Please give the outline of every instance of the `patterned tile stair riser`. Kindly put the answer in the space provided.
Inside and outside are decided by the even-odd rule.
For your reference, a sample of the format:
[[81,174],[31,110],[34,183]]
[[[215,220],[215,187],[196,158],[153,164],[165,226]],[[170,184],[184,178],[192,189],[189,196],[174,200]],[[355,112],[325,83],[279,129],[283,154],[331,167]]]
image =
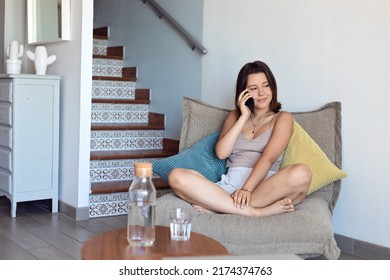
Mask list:
[[89,202],[89,212],[90,217],[95,217],[112,216],[116,215],[127,214],[128,210],[127,211],[128,201],[128,193],[122,192],[124,193],[114,193],[106,194],[90,195]]
[[93,54],[100,55],[107,55],[107,48],[108,44],[107,40],[103,40],[95,39],[93,41]]
[[[90,165],[90,173],[91,183],[111,182],[118,181],[122,181],[133,180],[134,176],[134,165],[136,162],[143,161],[142,159],[135,160],[131,159],[126,159],[122,160],[91,160]],[[158,159],[154,158],[148,159],[148,161],[152,162]],[[157,174],[153,174],[153,178],[158,178]]]
[[93,61],[93,65],[92,74],[95,76],[120,77],[122,77],[123,61],[121,60],[108,59],[104,59],[94,58]]
[[129,99],[134,100],[135,98],[136,82],[116,81],[92,80],[92,98],[99,98],[103,99],[106,98],[125,99]]
[[133,123],[148,122],[149,106],[150,105],[126,104],[99,103],[94,103],[96,104],[92,104],[92,123],[120,123],[124,122],[129,123]]
[[154,150],[163,148],[163,142],[164,132],[160,130],[149,130],[139,131],[133,130],[135,131],[91,131],[91,151],[106,151],[135,150],[139,149]]

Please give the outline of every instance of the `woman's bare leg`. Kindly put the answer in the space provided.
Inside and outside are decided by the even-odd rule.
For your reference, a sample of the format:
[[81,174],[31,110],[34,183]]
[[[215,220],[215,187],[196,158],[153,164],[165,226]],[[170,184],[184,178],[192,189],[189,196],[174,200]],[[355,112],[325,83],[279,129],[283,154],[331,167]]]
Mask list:
[[264,207],[269,205],[284,198],[290,198],[293,204],[296,205],[302,202],[306,196],[311,182],[311,171],[306,165],[300,164],[296,164],[294,165],[288,166],[274,174],[274,175],[263,181],[253,192],[251,196],[250,205],[254,207]]
[[210,214],[216,214],[217,212],[212,211],[201,206],[196,204],[192,204],[192,205],[198,212]]
[[169,175],[169,183],[175,194],[188,202],[199,206],[203,208],[214,212],[223,213],[238,214],[250,216],[265,216],[294,211],[294,208],[292,202],[289,198],[284,198],[276,200],[264,207],[260,208],[255,208],[251,206],[248,206],[241,208],[234,206],[232,198],[218,186],[197,172],[192,170],[177,168],[172,171]]

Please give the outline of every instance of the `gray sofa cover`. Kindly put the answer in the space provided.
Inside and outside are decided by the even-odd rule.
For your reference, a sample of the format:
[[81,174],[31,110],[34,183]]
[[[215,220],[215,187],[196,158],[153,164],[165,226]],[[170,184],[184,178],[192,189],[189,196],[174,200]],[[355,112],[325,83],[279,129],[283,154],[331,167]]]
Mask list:
[[[334,238],[332,223],[332,216],[340,191],[340,179],[307,196],[304,202],[297,206],[295,212],[259,218],[228,214],[213,214],[199,213],[188,203],[171,193],[164,195],[157,200],[156,211],[156,224],[169,226],[168,211],[174,207],[179,207],[192,209],[192,231],[206,235],[217,240],[227,248],[230,254],[237,255],[270,254],[295,254],[304,258],[315,257],[321,255],[328,259],[338,259],[340,251]],[[328,157],[337,167],[341,168],[341,102],[331,102],[316,110],[293,113],[295,120],[303,127],[322,149]],[[183,123],[180,141],[180,150],[187,148],[210,133],[220,129],[229,110],[218,108],[201,101],[184,96],[183,105]]]

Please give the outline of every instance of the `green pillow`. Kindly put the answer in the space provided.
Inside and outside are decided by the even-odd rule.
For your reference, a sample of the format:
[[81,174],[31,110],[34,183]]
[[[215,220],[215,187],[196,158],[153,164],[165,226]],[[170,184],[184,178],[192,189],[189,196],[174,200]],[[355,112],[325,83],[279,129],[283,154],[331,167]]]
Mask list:
[[194,144],[189,148],[185,149],[178,154],[173,156],[154,161],[153,164],[153,171],[163,179],[167,180],[170,172],[175,168],[183,168],[195,170],[200,173],[212,182],[218,182],[223,174],[226,174],[227,170],[226,165],[226,160],[221,160],[216,157],[214,148],[221,132],[217,131],[210,134]]

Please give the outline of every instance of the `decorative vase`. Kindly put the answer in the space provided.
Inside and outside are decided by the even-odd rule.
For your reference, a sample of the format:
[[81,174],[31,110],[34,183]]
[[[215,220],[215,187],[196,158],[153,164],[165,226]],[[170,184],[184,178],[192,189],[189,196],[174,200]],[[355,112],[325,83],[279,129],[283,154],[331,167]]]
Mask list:
[[6,59],[6,73],[9,74],[20,74],[22,61],[18,59],[18,58],[22,56],[24,50],[23,45],[19,45],[19,44],[16,40],[12,41],[10,45],[7,46],[7,55],[10,59]]
[[52,55],[48,57],[46,48],[43,46],[37,46],[34,53],[29,50],[28,49],[26,53],[28,57],[28,58],[34,61],[35,70],[37,75],[45,75],[46,73],[47,66],[52,64],[56,59],[56,55]]
[[21,60],[16,60],[6,59],[6,73],[9,74],[20,74],[21,70],[21,66],[22,62]]

